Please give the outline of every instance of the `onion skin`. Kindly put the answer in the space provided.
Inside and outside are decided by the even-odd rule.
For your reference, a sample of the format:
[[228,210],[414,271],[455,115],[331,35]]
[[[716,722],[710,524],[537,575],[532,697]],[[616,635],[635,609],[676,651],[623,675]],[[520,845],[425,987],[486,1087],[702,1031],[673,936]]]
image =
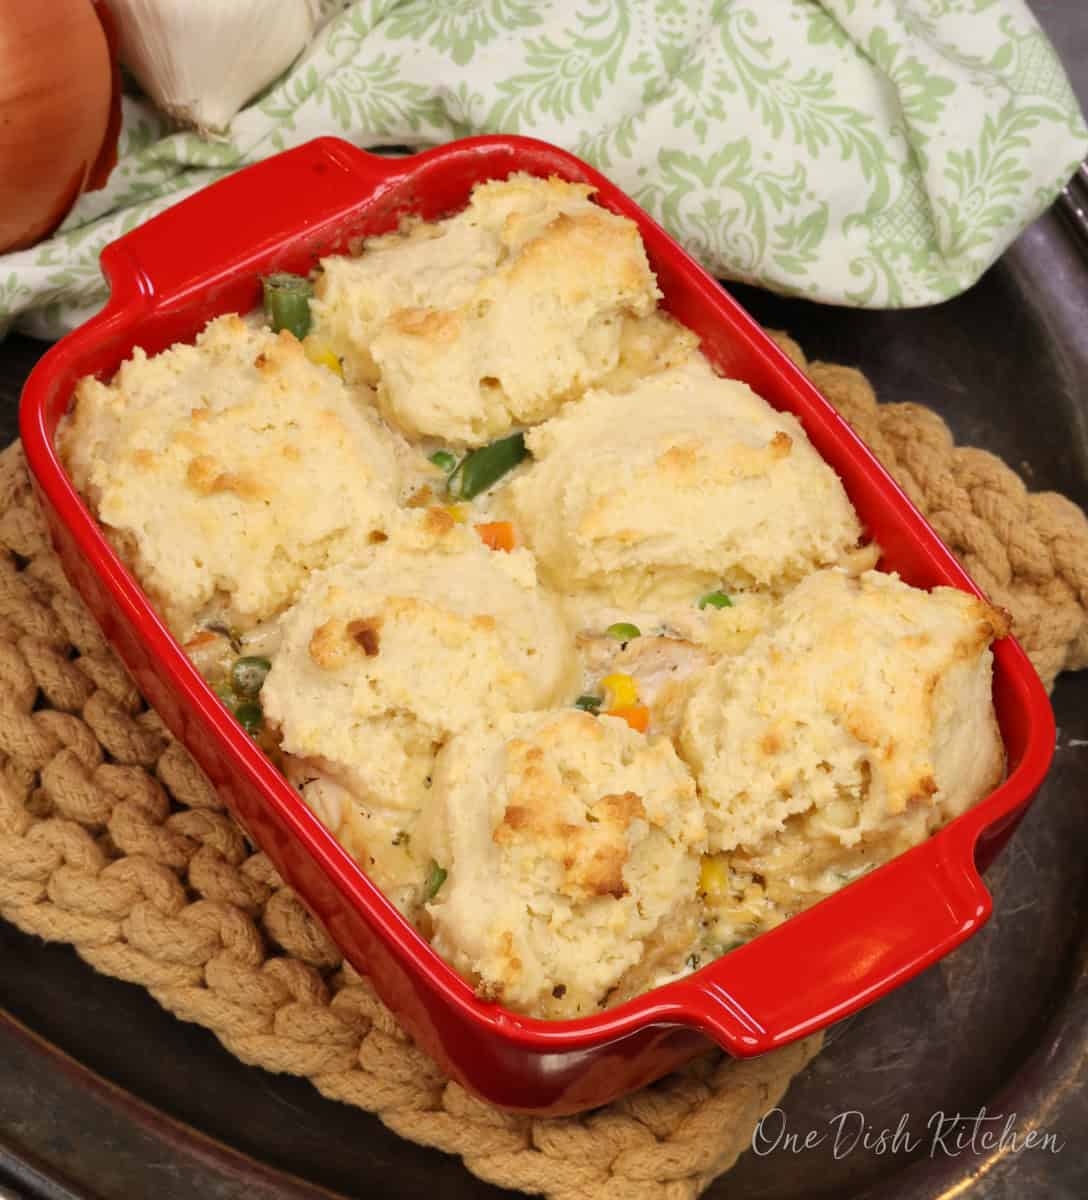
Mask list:
[[97,191],[105,186],[110,174],[118,159],[118,145],[123,116],[121,103],[122,85],[119,55],[119,36],[114,18],[105,0],[90,0],[106,37],[111,73],[111,99],[106,131],[96,159],[90,169],[84,191]]
[[119,110],[116,67],[97,6],[92,0],[4,0],[0,5],[0,252],[28,247],[55,229],[81,192],[92,183],[101,186],[115,155]]

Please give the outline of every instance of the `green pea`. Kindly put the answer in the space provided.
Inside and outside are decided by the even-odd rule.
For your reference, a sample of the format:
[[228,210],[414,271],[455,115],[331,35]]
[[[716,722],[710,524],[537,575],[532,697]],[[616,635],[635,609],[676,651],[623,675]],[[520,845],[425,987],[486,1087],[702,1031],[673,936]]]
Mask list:
[[480,448],[468,454],[456,467],[449,476],[448,489],[451,496],[463,500],[470,500],[490,488],[496,482],[520,463],[528,455],[523,434],[519,433]]
[[234,690],[240,695],[246,697],[253,697],[257,696],[271,667],[270,660],[261,656],[244,656],[235,661],[231,669],[231,683]]
[[428,873],[424,884],[423,895],[424,902],[428,902],[435,896],[446,880],[448,873],[444,868],[439,867],[435,861],[431,860],[429,864]]
[[312,320],[310,306],[313,290],[309,281],[303,276],[280,272],[262,278],[263,305],[265,314],[273,331],[278,332],[286,329],[301,341],[310,331]]
[[235,710],[236,719],[245,731],[252,736],[258,733],[263,728],[263,712],[261,706],[254,701],[247,700],[239,704]]
[[620,622],[610,625],[605,631],[606,636],[622,642],[626,642],[641,636],[641,632],[638,626],[627,622]]
[[724,591],[716,590],[706,594],[699,599],[698,604],[698,609],[703,609],[709,606],[719,610],[733,606],[730,598]]
[[440,449],[429,456],[429,461],[442,470],[448,475],[452,473],[456,466],[458,461],[455,455],[449,451]]
[[586,694],[578,697],[573,706],[596,716],[603,702],[602,698],[598,696]]

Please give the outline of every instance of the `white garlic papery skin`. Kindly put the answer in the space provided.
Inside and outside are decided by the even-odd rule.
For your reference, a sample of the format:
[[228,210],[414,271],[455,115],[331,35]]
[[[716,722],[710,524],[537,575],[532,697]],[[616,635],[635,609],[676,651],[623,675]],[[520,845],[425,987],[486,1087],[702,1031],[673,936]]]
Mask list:
[[120,58],[160,110],[181,123],[206,132],[224,132],[233,117],[248,100],[283,72],[313,37],[320,15],[320,0],[106,0],[117,26]]

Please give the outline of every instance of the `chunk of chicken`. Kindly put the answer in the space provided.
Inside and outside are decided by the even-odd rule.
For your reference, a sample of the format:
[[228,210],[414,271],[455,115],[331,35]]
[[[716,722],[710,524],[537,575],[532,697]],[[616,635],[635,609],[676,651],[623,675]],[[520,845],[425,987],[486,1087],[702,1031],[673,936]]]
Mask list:
[[585,672],[587,693],[595,692],[601,679],[611,674],[619,673],[631,676],[637,684],[639,701],[650,709],[649,733],[673,737],[678,730],[691,683],[714,660],[705,650],[683,638],[660,635],[641,636],[622,643],[610,637],[582,634],[576,639]]

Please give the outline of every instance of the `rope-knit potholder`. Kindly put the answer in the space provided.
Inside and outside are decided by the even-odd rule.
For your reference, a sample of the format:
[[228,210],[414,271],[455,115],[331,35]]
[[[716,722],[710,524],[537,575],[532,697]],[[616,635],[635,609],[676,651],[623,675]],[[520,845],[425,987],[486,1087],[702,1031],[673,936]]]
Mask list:
[[[269,1070],[307,1076],[322,1094],[367,1109],[403,1137],[461,1156],[468,1169],[489,1182],[563,1200],[691,1200],[748,1146],[755,1124],[820,1046],[817,1037],[749,1062],[711,1053],[658,1084],[582,1117],[537,1119],[503,1113],[469,1096],[417,1050],[260,853],[254,853],[191,758],[148,709],[59,569],[30,490],[20,447],[0,453],[0,915],[26,932],[70,944],[97,970],[143,986],[171,1013],[210,1028],[232,1054]],[[878,405],[864,376],[848,367],[806,362],[794,342],[779,340],[870,445],[991,597],[1012,612],[1016,631],[1048,687],[1060,670],[1088,664],[1088,521],[1078,507],[1057,494],[1031,494],[1010,470],[985,450],[957,448],[941,418],[917,404]]]

